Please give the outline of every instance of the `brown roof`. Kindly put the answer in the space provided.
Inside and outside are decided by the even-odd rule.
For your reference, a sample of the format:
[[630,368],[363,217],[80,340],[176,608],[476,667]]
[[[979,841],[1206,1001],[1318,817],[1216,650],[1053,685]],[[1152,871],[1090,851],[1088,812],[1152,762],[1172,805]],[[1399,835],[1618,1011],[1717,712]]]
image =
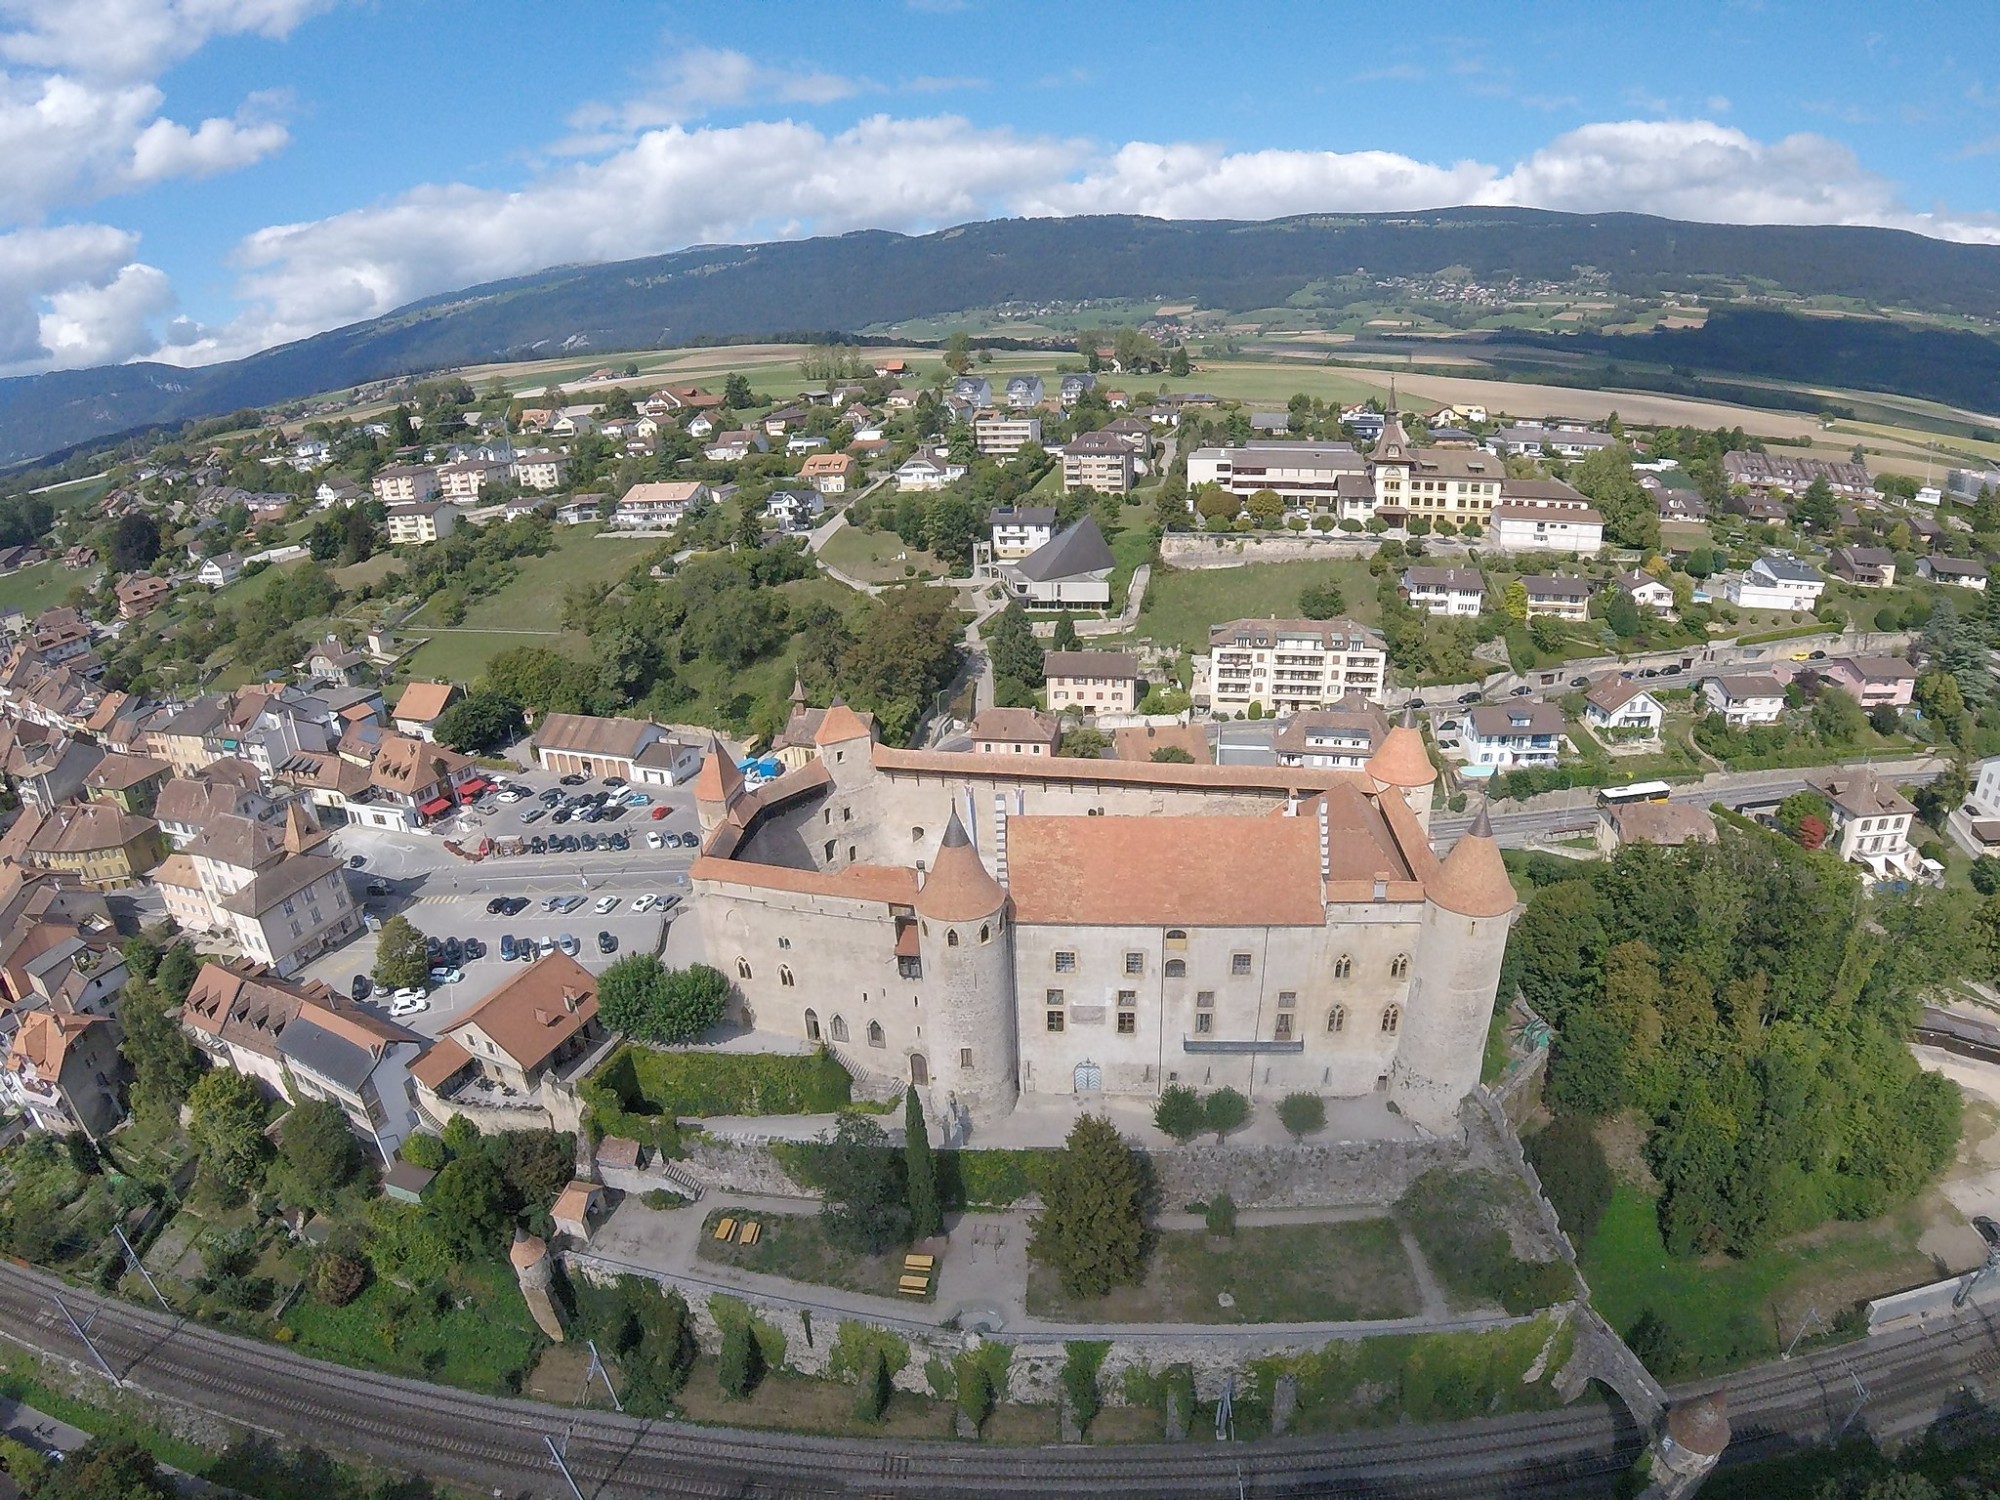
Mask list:
[[1894,785],[1870,769],[1851,772],[1838,772],[1807,784],[1823,794],[1831,804],[1852,816],[1866,817],[1915,814],[1914,805],[1900,793]]
[[38,852],[63,853],[84,853],[126,846],[158,829],[153,820],[128,813],[111,803],[87,803],[60,808],[42,827],[31,845]]
[[1748,675],[1719,675],[1711,679],[1719,684],[1728,698],[1736,700],[1755,698],[1783,698],[1785,685],[1773,676],[1758,674]]
[[24,1017],[9,1049],[8,1060],[10,1064],[26,1063],[32,1065],[37,1077],[45,1081],[54,1081],[60,1077],[69,1046],[91,1026],[103,1023],[107,1018],[82,1014],[37,1010]]
[[170,770],[168,762],[144,755],[113,754],[107,756],[94,767],[86,778],[85,785],[91,789],[125,790]]
[[224,910],[243,916],[258,917],[319,881],[341,869],[341,862],[328,856],[309,854],[288,854],[273,866],[259,873],[247,884],[224,899],[220,904]]
[[1730,1442],[1731,1427],[1726,1414],[1726,1393],[1718,1391],[1672,1406],[1667,1415],[1667,1433],[1675,1444],[1693,1453],[1713,1458],[1721,1454]]
[[1410,788],[1429,786],[1438,780],[1438,773],[1429,756],[1421,734],[1408,719],[1407,713],[1404,721],[1389,730],[1380,747],[1366,764],[1365,769],[1371,777],[1387,786]]
[[1600,679],[1592,685],[1586,696],[1586,701],[1607,713],[1616,711],[1646,689],[1635,679],[1620,675],[1612,675]]
[[1113,734],[1113,752],[1116,759],[1129,762],[1150,761],[1155,751],[1165,748],[1178,748],[1186,752],[1195,764],[1209,764],[1213,759],[1205,730],[1194,723],[1162,726],[1137,726],[1115,730]]
[[929,918],[947,922],[970,921],[999,912],[1006,900],[1006,893],[987,871],[954,809],[950,816],[938,852],[915,900],[918,911]]
[[872,739],[872,733],[868,725],[845,703],[836,702],[828,709],[814,736],[815,745],[828,746],[858,739]]
[[1435,878],[1429,884],[1429,893],[1435,904],[1460,915],[1477,918],[1502,916],[1511,911],[1519,901],[1495,840],[1484,807],[1441,864]]
[[451,1028],[455,1036],[475,1025],[524,1071],[537,1067],[597,1015],[596,979],[575,960],[559,952],[540,959],[495,991]]
[[267,1057],[278,1057],[277,1039],[315,993],[326,993],[323,985],[311,989],[283,981],[260,966],[246,962],[236,965],[208,962],[199,972],[181,1008],[181,1021],[192,1030]]
[[1608,808],[1607,814],[1621,844],[1642,841],[1664,847],[1676,847],[1691,842],[1714,843],[1717,837],[1712,816],[1704,809],[1692,804],[1664,803],[1634,803]]
[[149,876],[154,884],[196,890],[202,889],[192,858],[183,852],[171,853]]
[[835,871],[800,870],[791,867],[759,864],[703,853],[690,866],[689,877],[797,893],[901,905],[914,905],[918,890],[916,872],[906,867],[854,864]]
[[409,736],[389,732],[383,735],[371,769],[371,783],[389,790],[408,794],[429,785],[473,764],[469,759],[438,745]]
[[622,717],[611,718],[587,715],[548,713],[537,724],[534,739],[536,748],[626,758],[636,755],[654,728],[648,721]]
[[1122,680],[1136,680],[1139,675],[1139,661],[1136,654],[1083,650],[1047,652],[1044,659],[1044,678],[1108,678]]
[[740,770],[721,746],[719,740],[712,738],[711,745],[694,782],[693,794],[697,801],[716,803],[726,803],[742,785],[744,779]]
[[422,1084],[434,1091],[472,1062],[471,1054],[455,1040],[447,1037],[438,1040],[408,1068],[410,1075]]
[[972,740],[993,740],[1055,743],[1059,734],[1059,725],[1055,719],[1032,708],[1016,707],[990,707],[978,712],[968,731]]
[[407,685],[398,700],[392,713],[394,719],[415,721],[428,724],[436,719],[444,712],[456,690],[455,685],[448,683],[417,681]]
[[1279,768],[1275,767],[1118,761],[1106,759],[1035,758],[1030,767],[1016,757],[968,756],[961,753],[900,749],[877,744],[872,751],[873,764],[880,770],[936,773],[959,779],[987,777],[1007,781],[1027,776],[1038,782],[1070,781],[1088,783],[1151,784],[1210,787],[1279,792],[1317,790],[1340,786],[1369,786],[1361,772],[1323,767]]
[[590,1211],[593,1198],[603,1190],[598,1185],[573,1179],[561,1192],[550,1210],[551,1218],[558,1221],[580,1222],[586,1220]]

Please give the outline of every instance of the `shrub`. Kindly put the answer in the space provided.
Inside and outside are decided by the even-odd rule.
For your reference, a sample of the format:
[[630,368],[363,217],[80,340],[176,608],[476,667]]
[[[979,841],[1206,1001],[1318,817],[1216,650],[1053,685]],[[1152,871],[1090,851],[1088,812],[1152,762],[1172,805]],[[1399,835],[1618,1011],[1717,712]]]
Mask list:
[[317,1299],[328,1306],[341,1307],[354,1299],[367,1284],[368,1266],[365,1260],[338,1252],[323,1252],[314,1262],[311,1273],[311,1289]]
[[653,1189],[645,1192],[641,1198],[642,1205],[657,1211],[666,1211],[683,1206],[689,1201],[678,1193],[665,1189]]
[[1186,1144],[1205,1127],[1205,1115],[1200,1097],[1193,1088],[1182,1084],[1168,1084],[1157,1102],[1154,1119],[1156,1126],[1176,1142]]
[[1225,1193],[1217,1195],[1208,1203],[1205,1213],[1205,1222],[1209,1234],[1219,1236],[1234,1236],[1237,1226],[1237,1210],[1231,1196]]
[[1071,1341],[1066,1344],[1066,1356],[1061,1378],[1075,1420],[1080,1430],[1086,1431],[1101,1407],[1099,1373],[1109,1348],[1108,1341]]
[[1655,1377],[1663,1381],[1675,1379],[1682,1372],[1687,1360],[1686,1348],[1678,1332],[1648,1305],[1626,1332],[1625,1343]]
[[449,1154],[443,1141],[437,1136],[420,1133],[408,1137],[399,1149],[399,1154],[403,1160],[414,1166],[433,1171],[439,1170],[449,1161]]
[[957,1396],[959,1407],[975,1427],[982,1426],[996,1405],[993,1380],[985,1365],[975,1357],[968,1356],[961,1359],[957,1373]]
[[1573,1244],[1585,1244],[1594,1233],[1613,1195],[1613,1174],[1587,1118],[1566,1113],[1524,1143],[1526,1155],[1536,1169],[1546,1193]]
[[745,1399],[757,1386],[763,1374],[761,1351],[746,1320],[729,1323],[724,1329],[719,1358],[718,1378],[723,1394],[731,1399]]
[[1294,1093],[1286,1095],[1278,1107],[1279,1118],[1285,1129],[1297,1141],[1324,1128],[1326,1121],[1325,1102],[1319,1095],[1307,1093]]

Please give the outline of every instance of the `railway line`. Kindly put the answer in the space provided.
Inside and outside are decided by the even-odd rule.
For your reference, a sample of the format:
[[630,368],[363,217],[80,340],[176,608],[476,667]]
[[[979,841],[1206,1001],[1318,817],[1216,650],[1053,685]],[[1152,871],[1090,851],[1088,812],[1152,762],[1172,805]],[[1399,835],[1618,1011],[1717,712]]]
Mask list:
[[[585,1500],[660,1495],[742,1500],[951,1495],[1238,1495],[1296,1497],[1333,1494],[1399,1500],[1604,1496],[1643,1444],[1621,1407],[1589,1404],[1559,1412],[1238,1444],[1007,1447],[844,1439],[702,1427],[488,1397],[332,1364],[67,1286],[44,1272],[0,1265],[0,1335],[40,1353],[92,1365],[52,1300],[58,1291],[80,1318],[95,1315],[90,1337],[125,1384],[251,1429],[513,1495],[567,1496],[544,1439],[559,1441]],[[2000,1330],[1977,1307],[1939,1327],[1881,1337],[1749,1371],[1679,1393],[1723,1390],[1737,1434],[1730,1459],[1767,1456],[1826,1438],[1849,1420],[1896,1431],[1918,1424],[2000,1369]]]

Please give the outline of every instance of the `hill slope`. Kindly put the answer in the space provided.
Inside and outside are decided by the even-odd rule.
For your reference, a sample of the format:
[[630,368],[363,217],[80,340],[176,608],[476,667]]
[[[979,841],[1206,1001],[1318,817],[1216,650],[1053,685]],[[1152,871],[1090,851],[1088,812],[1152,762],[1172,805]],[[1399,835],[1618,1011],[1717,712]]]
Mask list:
[[232,362],[192,371],[145,363],[0,381],[0,463],[118,431],[278,402],[375,378],[575,348],[611,351],[804,329],[851,329],[1006,301],[1175,296],[1227,311],[1274,306],[1313,281],[1363,268],[1377,276],[1419,276],[1460,264],[1482,279],[1571,279],[1582,265],[1603,272],[1616,290],[1646,294],[1704,275],[1764,281],[1805,296],[1833,295],[1934,313],[2000,313],[2000,248],[1958,245],[1880,229],[1692,224],[1629,214],[1579,216],[1530,210],[1464,208],[1385,215],[1311,216],[1257,223],[1106,217],[992,221],[915,237],[879,231],[741,247],[709,247],[620,263],[554,269],[417,302],[386,316]]

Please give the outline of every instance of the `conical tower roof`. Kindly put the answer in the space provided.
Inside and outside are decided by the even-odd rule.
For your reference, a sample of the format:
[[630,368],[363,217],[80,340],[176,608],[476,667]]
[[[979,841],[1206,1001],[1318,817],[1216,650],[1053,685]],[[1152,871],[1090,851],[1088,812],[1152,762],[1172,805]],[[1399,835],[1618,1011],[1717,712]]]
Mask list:
[[966,922],[989,916],[998,911],[1005,902],[1005,892],[986,870],[954,808],[950,816],[937,856],[914,902],[918,912],[931,919],[948,922]]
[[1486,810],[1482,807],[1474,822],[1446,857],[1429,887],[1430,898],[1445,909],[1467,917],[1498,917],[1512,910],[1518,899],[1493,835]]
[[1421,734],[1414,725],[1413,712],[1406,709],[1401,722],[1389,730],[1382,743],[1366,763],[1365,769],[1378,783],[1399,788],[1417,788],[1434,784],[1438,774],[1426,751]]
[[694,795],[697,801],[726,804],[731,801],[744,784],[742,774],[721,746],[718,738],[712,736],[709,751],[694,782]]

